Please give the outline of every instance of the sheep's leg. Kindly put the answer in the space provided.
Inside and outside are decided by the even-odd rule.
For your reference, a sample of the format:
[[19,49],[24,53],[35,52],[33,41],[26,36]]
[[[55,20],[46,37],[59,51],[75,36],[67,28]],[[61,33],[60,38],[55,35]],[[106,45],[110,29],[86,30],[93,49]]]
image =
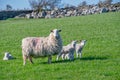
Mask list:
[[56,62],[57,60],[58,62],[59,57],[57,54]]
[[67,54],[64,54],[64,59],[67,59]]
[[71,60],[71,53],[68,53],[67,59]]
[[23,65],[27,64],[26,63],[26,61],[28,57],[25,55],[23,55]]
[[82,58],[82,53],[80,51],[80,58]]
[[48,57],[48,64],[51,64],[52,56],[50,54]]
[[58,61],[59,57],[63,54],[59,53],[57,56],[56,60]]
[[73,55],[71,53],[70,58],[70,60],[73,60]]
[[30,55],[28,58],[31,63],[33,64],[32,57]]
[[78,58],[79,54],[80,53],[76,52],[76,58]]
[[63,60],[67,59],[67,54],[63,54]]
[[69,53],[65,55],[65,59],[69,59]]
[[72,60],[74,60],[74,52],[72,55]]
[[65,54],[62,54],[62,60],[66,59],[65,58]]

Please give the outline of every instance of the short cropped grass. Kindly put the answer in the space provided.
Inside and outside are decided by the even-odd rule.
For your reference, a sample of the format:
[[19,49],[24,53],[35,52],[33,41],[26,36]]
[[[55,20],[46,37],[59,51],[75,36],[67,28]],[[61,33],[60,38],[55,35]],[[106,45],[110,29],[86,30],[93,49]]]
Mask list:
[[[0,80],[120,80],[120,12],[116,12],[112,13],[108,13],[93,15],[84,16],[70,17],[55,19],[9,19],[4,21],[0,21]],[[35,64],[30,64],[29,60],[25,66],[23,66],[23,63],[21,49],[21,40],[25,37],[35,36],[33,37],[42,36],[48,36],[51,30],[55,28],[60,29],[63,31],[60,33],[63,40],[63,44],[65,45],[69,44],[72,40],[79,40],[83,39],[87,40],[87,42],[83,50],[83,57],[80,59],[75,58],[75,60],[74,61],[70,61],[66,60],[67,61],[61,61],[63,60],[56,61],[56,56],[53,56],[52,63],[53,64],[47,64],[47,57],[45,58],[41,58],[33,59],[34,63]],[[3,61],[2,59],[4,55],[5,52],[10,52],[15,58],[15,59],[7,61]]]

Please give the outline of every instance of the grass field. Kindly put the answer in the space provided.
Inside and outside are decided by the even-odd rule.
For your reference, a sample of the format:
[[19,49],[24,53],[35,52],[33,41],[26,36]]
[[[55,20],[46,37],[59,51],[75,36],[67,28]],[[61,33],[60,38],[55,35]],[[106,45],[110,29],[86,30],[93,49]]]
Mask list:
[[[0,80],[120,80],[120,12],[115,12],[113,13],[109,13],[85,16],[71,17],[56,19],[9,19],[4,21],[0,21]],[[23,66],[23,63],[21,49],[21,41],[24,37],[33,36],[48,36],[50,32],[50,30],[55,28],[60,29],[62,30],[61,35],[63,40],[63,44],[66,45],[71,41],[74,40],[79,40],[84,39],[88,40],[83,50],[83,55],[82,59],[76,59],[76,57],[74,61],[56,61],[56,56],[53,56],[52,64],[47,64],[47,57],[45,58],[41,58],[33,59],[34,63],[35,64],[30,64],[29,60],[25,66]],[[16,59],[5,61],[2,60],[5,52],[11,52],[11,53]]]

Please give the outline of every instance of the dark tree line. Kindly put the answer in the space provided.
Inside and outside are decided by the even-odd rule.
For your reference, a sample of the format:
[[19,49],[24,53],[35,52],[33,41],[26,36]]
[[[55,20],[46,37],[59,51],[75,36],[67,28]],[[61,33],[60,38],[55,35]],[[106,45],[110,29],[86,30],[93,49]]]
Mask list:
[[[28,0],[29,3],[32,9],[39,12],[44,9],[54,9],[54,8],[59,6],[62,0]],[[102,1],[104,0],[98,0],[100,1],[96,4],[100,7],[108,7],[112,4],[112,0],[106,0]],[[79,7],[83,7],[88,6],[88,5],[86,1],[81,2],[78,6]],[[9,4],[6,5],[6,10],[12,10],[12,6]],[[0,0],[0,5],[2,5],[3,3],[7,3],[3,0]],[[69,5],[69,4],[68,3],[68,5]]]
[[101,0],[98,2],[98,6],[101,7],[108,7],[112,4],[112,0],[108,0],[102,1]]
[[6,6],[6,10],[12,10],[12,6],[8,4]]
[[39,11],[41,11],[43,9],[53,9],[58,6],[61,2],[61,0],[29,0],[30,5],[32,8],[33,9]]

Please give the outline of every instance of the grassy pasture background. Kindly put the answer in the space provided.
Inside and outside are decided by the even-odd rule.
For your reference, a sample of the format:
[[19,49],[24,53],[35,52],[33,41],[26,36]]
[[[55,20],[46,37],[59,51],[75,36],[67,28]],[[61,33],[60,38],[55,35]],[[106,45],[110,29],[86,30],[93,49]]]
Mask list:
[[[74,17],[69,17],[57,19],[9,19],[4,21],[0,21],[0,80],[119,80],[120,78],[120,12],[115,12],[113,13],[109,13],[93,15]],[[69,61],[56,61],[56,56],[53,56],[52,64],[47,64],[47,58],[48,57],[44,58],[33,59],[34,63],[35,64],[31,64],[28,60],[26,66],[23,66],[23,63],[21,49],[21,41],[24,37],[33,36],[37,36],[35,37],[42,36],[48,36],[51,30],[55,28],[60,29],[63,31],[60,33],[63,40],[63,44],[66,45],[72,41],[73,40],[79,40],[84,39],[88,40],[83,50],[83,58],[81,59],[76,59],[75,57],[75,60],[71,62]],[[11,54],[17,59],[15,59],[8,61],[4,61],[2,60],[5,52],[11,52]]]

